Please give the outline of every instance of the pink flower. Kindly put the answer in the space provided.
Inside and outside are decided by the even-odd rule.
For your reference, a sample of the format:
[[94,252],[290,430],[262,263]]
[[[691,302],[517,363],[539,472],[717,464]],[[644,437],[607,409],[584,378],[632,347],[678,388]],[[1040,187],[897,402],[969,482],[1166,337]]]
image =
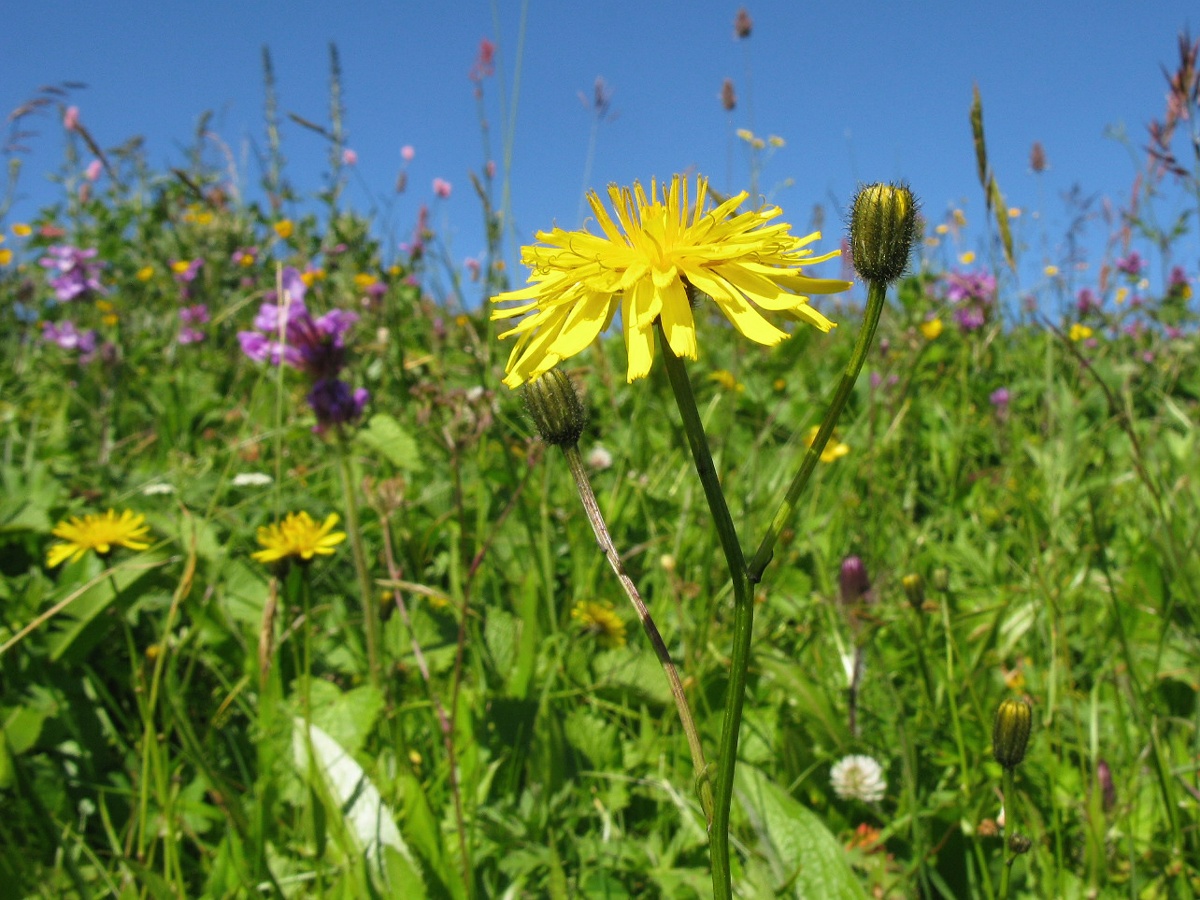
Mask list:
[[89,181],[94,182],[98,180],[102,171],[102,164],[99,159],[95,159],[90,162],[85,171],[85,176]]
[[494,178],[497,170],[496,163],[490,159],[486,164],[485,169],[488,178]]
[[452,185],[447,181],[440,178],[433,179],[432,188],[436,196],[443,199],[447,198],[451,195]]
[[404,145],[400,151],[400,155],[405,162],[411,162],[415,155],[415,148],[411,145]]
[[352,149],[346,148],[342,154],[342,162],[344,165],[351,166],[356,165],[358,161],[358,154]]
[[472,282],[478,282],[481,271],[481,264],[479,260],[474,258],[468,258],[464,261],[464,265],[470,275]]
[[79,110],[77,106],[69,106],[64,114],[63,121],[63,125],[66,130],[71,131],[77,130],[79,123]]
[[468,73],[469,79],[477,83],[494,74],[495,68],[494,63],[495,43],[484,37],[480,42],[476,59]]

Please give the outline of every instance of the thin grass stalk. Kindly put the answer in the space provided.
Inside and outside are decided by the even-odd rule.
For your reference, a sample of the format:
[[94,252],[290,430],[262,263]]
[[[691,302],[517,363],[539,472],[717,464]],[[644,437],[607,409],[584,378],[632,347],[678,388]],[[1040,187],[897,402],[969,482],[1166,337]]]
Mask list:
[[375,593],[370,576],[358,509],[357,490],[353,475],[349,450],[345,436],[340,431],[335,441],[345,501],[346,522],[360,594],[366,640],[369,673],[371,681],[376,687],[382,687],[381,655],[381,623],[379,605],[375,600]]

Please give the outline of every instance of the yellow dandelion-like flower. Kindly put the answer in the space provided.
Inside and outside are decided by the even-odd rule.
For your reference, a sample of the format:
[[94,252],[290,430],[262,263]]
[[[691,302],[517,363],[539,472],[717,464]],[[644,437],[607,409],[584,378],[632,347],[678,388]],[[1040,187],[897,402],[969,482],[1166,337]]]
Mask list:
[[1051,264],[1044,267],[1044,275],[1049,278],[1053,278],[1059,275],[1060,271],[1057,266]]
[[0,248],[0,265],[6,266],[10,264],[13,258],[13,251],[8,248]]
[[649,194],[636,182],[631,189],[610,185],[608,195],[616,214],[616,222],[594,191],[587,196],[602,235],[559,229],[536,233],[541,244],[523,247],[522,262],[531,269],[528,287],[494,296],[492,302],[523,301],[493,312],[492,319],[524,318],[499,337],[519,336],[507,364],[505,383],[512,389],[541,375],[587,347],[607,327],[620,307],[628,354],[628,382],[648,375],[654,358],[654,324],[659,321],[674,354],[697,359],[696,330],[691,301],[709,297],[742,335],[770,347],[789,336],[769,322],[757,309],[776,311],[829,332],[834,324],[810,306],[806,293],[827,294],[848,290],[850,282],[808,277],[800,267],[839,256],[838,249],[817,257],[805,246],[821,237],[819,231],[802,238],[791,235],[789,224],[770,222],[781,213],[775,206],[739,213],[744,191],[707,211],[708,180],[696,178],[694,203],[689,197],[689,180],[676,175],[668,186],[652,181]]
[[135,277],[140,281],[145,282],[150,280],[154,275],[154,268],[150,265],[146,265],[138,270]]
[[937,338],[944,331],[944,324],[940,318],[935,318],[920,323],[918,327],[926,339],[931,341]]
[[294,228],[294,223],[289,219],[284,219],[274,223],[273,228],[276,234],[282,239],[286,240],[293,234]]
[[739,128],[735,133],[738,138],[749,143],[755,141],[755,136],[752,131],[744,128]]
[[585,633],[592,635],[601,646],[609,649],[626,645],[626,625],[614,610],[611,603],[604,603],[593,601],[579,601],[572,610],[571,617],[578,622]]
[[182,274],[187,272],[191,265],[191,260],[177,260],[170,263],[170,267],[173,273],[178,274]]
[[28,237],[32,232],[32,227],[25,223],[14,223],[11,227],[11,231],[16,235],[20,237]]
[[1021,217],[1022,211],[1019,207],[1010,207],[1007,211],[1008,217],[1013,219]]
[[939,223],[935,228],[936,233],[940,235],[944,235],[948,233],[950,229],[948,225],[944,223]]
[[1117,290],[1115,297],[1115,302],[1119,305],[1124,303],[1128,299],[1129,291],[1127,287],[1122,287]]
[[785,146],[785,140],[777,135],[770,135],[767,140],[767,143],[774,148],[781,148]]
[[1092,337],[1093,333],[1093,329],[1076,321],[1071,327],[1068,335],[1071,341],[1076,342]]
[[47,565],[54,568],[67,560],[75,561],[82,558],[89,549],[101,557],[106,557],[117,547],[125,547],[132,550],[139,551],[147,549],[150,544],[143,539],[149,535],[144,516],[125,509],[119,516],[110,508],[105,514],[86,514],[81,517],[73,517],[57,524],[51,533],[61,541],[49,547],[47,554]]
[[367,273],[359,273],[354,276],[355,286],[361,290],[365,290],[376,284],[378,280],[374,275]]
[[[830,463],[847,455],[851,452],[850,446],[840,441],[835,431],[821,453],[820,461],[824,463]],[[806,434],[804,439],[805,445],[811,447],[815,440],[819,431],[819,426],[812,426]]]
[[310,562],[316,555],[332,555],[335,547],[346,539],[346,533],[332,531],[340,519],[337,514],[330,514],[319,527],[306,511],[289,513],[282,522],[273,525],[260,527],[257,532],[257,541],[265,549],[252,553],[252,558],[260,562],[269,564],[293,558],[302,563]]
[[745,385],[739,382],[733,374],[727,370],[719,370],[712,373],[708,376],[710,380],[715,382],[722,386],[725,390],[739,392],[745,391]]
[[974,251],[966,251],[959,255],[959,262],[963,265],[968,265],[974,262],[976,258],[976,255]]

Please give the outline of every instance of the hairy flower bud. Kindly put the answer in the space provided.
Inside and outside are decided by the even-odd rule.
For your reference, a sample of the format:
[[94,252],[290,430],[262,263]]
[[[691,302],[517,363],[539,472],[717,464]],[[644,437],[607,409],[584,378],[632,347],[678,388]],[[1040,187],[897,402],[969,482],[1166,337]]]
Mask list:
[[914,609],[921,610],[925,601],[925,588],[924,581],[920,574],[916,573],[910,573],[902,577],[902,585],[907,599]]
[[1018,699],[1010,698],[1003,701],[996,712],[993,731],[993,753],[995,760],[1008,770],[1014,769],[1024,758],[1030,734],[1032,722],[1032,705],[1027,698],[1022,697]]
[[850,246],[853,263],[858,273],[868,281],[889,284],[899,279],[907,268],[910,252],[917,235],[917,200],[906,185],[876,183],[860,189],[851,206],[850,219]]
[[527,408],[542,439],[548,444],[565,448],[576,446],[586,424],[586,415],[581,401],[569,377],[559,369],[554,368],[524,386],[524,396]]

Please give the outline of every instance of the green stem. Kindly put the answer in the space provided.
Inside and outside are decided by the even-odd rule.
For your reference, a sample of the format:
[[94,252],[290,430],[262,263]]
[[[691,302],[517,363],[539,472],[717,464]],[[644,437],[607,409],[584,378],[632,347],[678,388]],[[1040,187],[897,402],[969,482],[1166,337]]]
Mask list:
[[635,609],[667,678],[687,740],[694,768],[695,782],[707,824],[711,827],[713,820],[713,794],[703,747],[679,674],[668,649],[636,585],[629,576],[609,532],[590,483],[586,469],[577,445],[562,448],[587,516],[592,526],[597,541]]
[[868,298],[863,320],[854,349],[817,434],[758,548],[748,568],[749,578],[752,584],[758,583],[771,560],[778,538],[792,517],[798,500],[830,437],[852,391],[872,344],[886,296],[886,284],[882,282],[869,282]]
[[729,851],[729,823],[739,732],[746,687],[754,614],[752,582],[748,574],[742,549],[715,468],[685,366],[671,349],[660,324],[658,329],[667,371],[694,461],[730,572],[734,601],[733,643],[723,722],[719,741],[713,819],[710,828],[711,864],[714,896],[720,900],[732,897],[731,873]]
[[1004,837],[1004,864],[1002,870],[999,895],[1006,900],[1009,896],[1011,870],[1016,859],[1017,855],[1012,846],[1012,839],[1017,836],[1016,795],[1014,784],[1014,770],[1006,766],[1003,771],[1003,806],[1005,818],[1003,831]]
[[377,687],[381,686],[380,634],[381,630],[380,611],[370,577],[359,519],[356,488],[354,483],[349,452],[344,438],[339,434],[337,444],[345,504],[346,521],[362,603],[369,670],[372,683]]

